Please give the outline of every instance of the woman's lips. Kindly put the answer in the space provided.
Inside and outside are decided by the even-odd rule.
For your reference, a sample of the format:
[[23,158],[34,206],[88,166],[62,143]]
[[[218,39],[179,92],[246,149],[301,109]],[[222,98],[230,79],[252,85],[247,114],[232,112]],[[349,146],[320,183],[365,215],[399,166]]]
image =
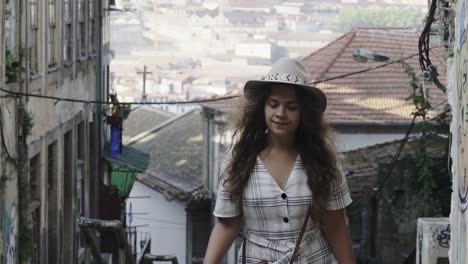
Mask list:
[[284,126],[288,124],[289,123],[285,123],[272,121],[273,124],[280,126]]

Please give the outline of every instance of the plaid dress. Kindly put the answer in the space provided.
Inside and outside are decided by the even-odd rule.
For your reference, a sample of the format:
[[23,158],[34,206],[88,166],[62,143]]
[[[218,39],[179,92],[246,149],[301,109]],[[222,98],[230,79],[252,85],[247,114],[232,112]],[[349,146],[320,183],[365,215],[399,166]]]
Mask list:
[[[224,186],[224,179],[220,180],[215,208],[213,214],[217,217],[231,217],[243,215],[244,227],[244,235],[246,239],[246,263],[257,263],[261,260],[265,260],[269,263],[288,263],[294,249],[296,241],[300,233],[308,208],[312,201],[312,193],[308,187],[306,174],[299,154],[284,189],[280,188],[258,157],[253,171],[243,193],[242,200],[231,201],[229,195]],[[298,252],[297,263],[337,263],[320,230],[316,224],[309,220],[305,233]],[[333,184],[327,207],[330,211],[343,208],[352,202],[346,180],[342,172],[340,184]],[[242,246],[238,254],[238,263],[242,263]],[[229,160],[226,159],[222,162],[226,165]]]

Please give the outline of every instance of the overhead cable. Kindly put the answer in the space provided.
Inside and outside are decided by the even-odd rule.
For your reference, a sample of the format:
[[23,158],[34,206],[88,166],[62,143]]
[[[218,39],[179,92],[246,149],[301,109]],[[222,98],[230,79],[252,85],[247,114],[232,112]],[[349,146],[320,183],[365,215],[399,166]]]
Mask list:
[[[78,99],[45,95],[28,93],[12,91],[0,87],[0,91],[16,97],[25,97],[38,98],[52,100],[59,102],[63,101],[68,102],[94,104],[109,105],[114,103],[109,101],[89,100]],[[119,104],[134,105],[167,105],[190,104],[197,104],[204,103],[227,100],[237,98],[242,96],[240,95],[233,95],[231,96],[226,96],[214,98],[186,101],[155,102],[141,101],[119,102]],[[375,66],[352,72],[328,78],[316,81],[310,83],[310,85],[315,85],[333,80],[345,78],[349,76],[355,75],[371,71],[391,65],[411,58],[420,55],[417,53],[398,59],[394,60]]]

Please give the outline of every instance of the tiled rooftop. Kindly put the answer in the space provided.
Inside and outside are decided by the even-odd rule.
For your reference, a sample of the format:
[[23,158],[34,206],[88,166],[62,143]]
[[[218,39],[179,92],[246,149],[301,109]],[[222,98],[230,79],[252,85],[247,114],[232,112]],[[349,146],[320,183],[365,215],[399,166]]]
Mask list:
[[[409,84],[410,80],[403,67],[399,62],[388,66],[363,73],[322,83],[318,85],[327,95],[329,103],[326,117],[333,123],[351,123],[355,122],[370,123],[408,123],[412,118],[411,114],[414,108],[411,100],[407,100],[411,92]],[[357,28],[345,34],[325,47],[304,58],[303,62],[310,73],[312,80],[322,80],[379,65],[383,63],[369,60],[365,63],[354,60],[352,55],[354,50],[361,48],[376,52],[391,58],[401,58],[418,53],[418,42],[421,31],[409,29],[395,29]],[[444,49],[438,48],[431,51],[431,61],[438,67],[439,79],[443,84],[446,80],[446,65],[441,56]],[[434,106],[446,99],[446,95],[432,85],[427,86]],[[420,72],[418,55],[407,60],[416,73]]]
[[[319,84],[318,87],[325,91],[328,99],[328,105],[325,115],[329,122],[333,124],[405,124],[410,122],[412,118],[411,114],[414,108],[412,101],[407,99],[411,92],[409,84],[410,80],[400,63],[396,63],[385,67]],[[404,29],[357,28],[343,35],[323,48],[304,58],[303,62],[310,73],[313,80],[322,80],[380,65],[384,62],[363,62],[354,61],[352,54],[355,49],[362,48],[373,51],[392,58],[400,58],[418,53],[418,42],[420,31]],[[442,56],[443,48],[436,48],[431,51],[431,60],[437,67],[441,83],[446,83],[446,65]],[[446,95],[431,84],[427,85],[433,106],[440,105],[435,112],[440,111],[445,105]],[[224,112],[235,110],[235,100],[207,103],[205,106]],[[407,60],[416,73],[420,73],[418,55]]]
[[175,116],[174,114],[160,110],[150,106],[141,106],[137,107],[131,111],[128,118],[124,120],[123,127],[124,127],[123,136],[124,141],[150,129],[159,125],[165,121]]
[[167,199],[175,199],[185,203],[199,199],[205,199],[207,196],[207,191],[203,188],[201,180],[202,174],[202,143],[203,139],[202,130],[202,118],[198,109],[196,109],[166,121],[160,128],[140,138],[130,146],[150,154],[150,159],[148,168],[144,174],[138,174],[137,179],[146,185],[164,194]]

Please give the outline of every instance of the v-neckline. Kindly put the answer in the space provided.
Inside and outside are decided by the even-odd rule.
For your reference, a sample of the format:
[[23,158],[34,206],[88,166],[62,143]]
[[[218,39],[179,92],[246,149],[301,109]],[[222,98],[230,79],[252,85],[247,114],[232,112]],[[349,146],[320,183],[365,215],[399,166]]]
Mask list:
[[274,183],[277,188],[282,192],[284,192],[289,184],[289,181],[292,176],[300,155],[298,153],[292,166],[285,183],[284,188],[281,188],[280,184],[279,184],[270,172],[261,159],[259,155],[257,155],[257,159],[259,163],[265,170],[269,177]]

